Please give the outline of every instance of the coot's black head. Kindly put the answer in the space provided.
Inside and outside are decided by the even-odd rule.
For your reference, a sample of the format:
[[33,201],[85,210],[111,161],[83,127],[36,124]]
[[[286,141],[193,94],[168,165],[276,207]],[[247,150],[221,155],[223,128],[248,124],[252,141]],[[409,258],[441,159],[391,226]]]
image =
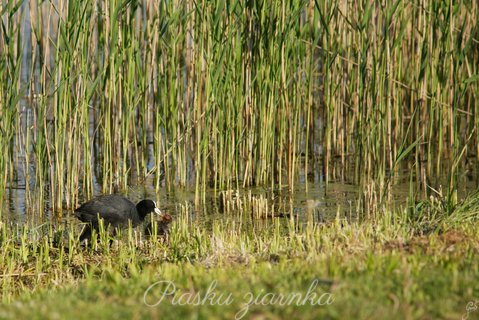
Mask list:
[[155,202],[151,200],[147,199],[139,202],[136,206],[137,211],[139,216],[141,220],[144,220],[147,215],[153,212],[161,216],[163,214],[162,213],[158,207],[157,207]]

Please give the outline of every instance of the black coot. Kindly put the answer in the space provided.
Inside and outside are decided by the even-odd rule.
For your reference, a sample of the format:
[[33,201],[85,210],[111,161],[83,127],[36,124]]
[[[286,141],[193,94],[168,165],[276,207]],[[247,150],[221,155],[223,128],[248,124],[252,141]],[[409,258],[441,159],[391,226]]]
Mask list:
[[163,214],[157,206],[155,202],[151,200],[142,200],[136,205],[126,198],[120,195],[113,194],[111,195],[99,196],[85,203],[75,210],[75,216],[81,221],[87,223],[85,228],[80,237],[80,242],[91,238],[92,229],[98,231],[99,225],[98,217],[103,218],[105,230],[109,225],[112,230],[118,228],[127,228],[130,221],[133,227],[138,226],[145,218],[150,213],[154,212],[163,217]]
[[[156,234],[157,236],[162,238],[166,241],[168,241],[169,231],[169,226],[172,221],[172,216],[167,213],[166,213],[161,216],[159,220],[156,221],[156,227],[157,230]],[[145,234],[149,236],[153,236],[155,234],[154,232],[154,228],[155,224],[151,222],[146,226],[145,230]]]

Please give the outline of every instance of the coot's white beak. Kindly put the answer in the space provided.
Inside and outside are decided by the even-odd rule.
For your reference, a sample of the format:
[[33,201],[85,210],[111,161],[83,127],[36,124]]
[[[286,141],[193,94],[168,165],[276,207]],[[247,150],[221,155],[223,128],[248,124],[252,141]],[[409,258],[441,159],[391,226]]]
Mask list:
[[155,205],[154,212],[159,215],[163,215],[162,214],[161,210],[157,207],[157,205],[156,201],[153,201],[154,205]]

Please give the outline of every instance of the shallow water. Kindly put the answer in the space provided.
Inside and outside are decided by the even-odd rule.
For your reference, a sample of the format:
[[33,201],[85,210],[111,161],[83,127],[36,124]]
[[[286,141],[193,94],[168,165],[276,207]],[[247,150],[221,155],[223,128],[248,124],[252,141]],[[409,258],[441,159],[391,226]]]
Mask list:
[[[322,182],[315,183],[301,184],[296,185],[293,195],[287,190],[279,191],[259,187],[232,191],[232,203],[238,197],[242,199],[263,199],[274,216],[279,219],[281,224],[286,224],[292,217],[297,222],[327,223],[338,217],[349,219],[357,219],[359,187],[352,184],[340,182],[333,182],[326,184]],[[213,221],[233,222],[237,220],[241,223],[261,228],[271,226],[271,217],[255,217],[252,211],[245,216],[239,216],[235,214],[238,210],[234,209],[230,211],[225,210],[222,205],[222,199],[224,192],[216,192],[212,189],[206,191],[205,198],[196,205],[194,188],[181,188],[171,189],[161,188],[157,194],[152,184],[137,186],[132,186],[123,194],[135,203],[143,199],[147,198],[156,200],[161,209],[171,214],[175,221],[181,210],[187,210],[188,214],[187,220],[190,225],[210,229]],[[7,189],[7,200],[3,203],[8,205],[8,209],[3,212],[2,220],[21,225],[28,221],[29,224],[38,225],[53,223],[54,225],[63,224],[80,224],[73,216],[72,210],[64,210],[62,218],[58,219],[49,206],[44,216],[25,214],[25,190],[20,187]],[[396,207],[405,207],[410,185],[406,182],[393,187],[393,200]],[[476,182],[472,180],[462,186],[458,196],[463,197],[476,189]]]

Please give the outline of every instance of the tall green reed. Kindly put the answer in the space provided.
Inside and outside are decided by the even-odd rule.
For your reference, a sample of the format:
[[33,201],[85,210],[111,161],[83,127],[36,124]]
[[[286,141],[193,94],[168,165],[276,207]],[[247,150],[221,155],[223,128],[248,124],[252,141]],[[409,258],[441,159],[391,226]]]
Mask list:
[[[23,89],[20,82],[23,52],[21,44],[22,42],[22,35],[21,22],[23,19],[23,14],[20,9],[22,2],[11,1],[2,6],[0,10],[1,14],[0,19],[1,24],[0,35],[0,146],[4,152],[0,160],[0,170],[1,174],[0,183],[0,199],[4,198],[4,192],[8,186],[15,187],[19,187],[15,184],[15,179],[16,169],[13,162],[14,158],[14,140],[16,131],[19,127],[15,125],[20,100],[23,96]],[[2,206],[0,206],[0,215],[3,210]]]

